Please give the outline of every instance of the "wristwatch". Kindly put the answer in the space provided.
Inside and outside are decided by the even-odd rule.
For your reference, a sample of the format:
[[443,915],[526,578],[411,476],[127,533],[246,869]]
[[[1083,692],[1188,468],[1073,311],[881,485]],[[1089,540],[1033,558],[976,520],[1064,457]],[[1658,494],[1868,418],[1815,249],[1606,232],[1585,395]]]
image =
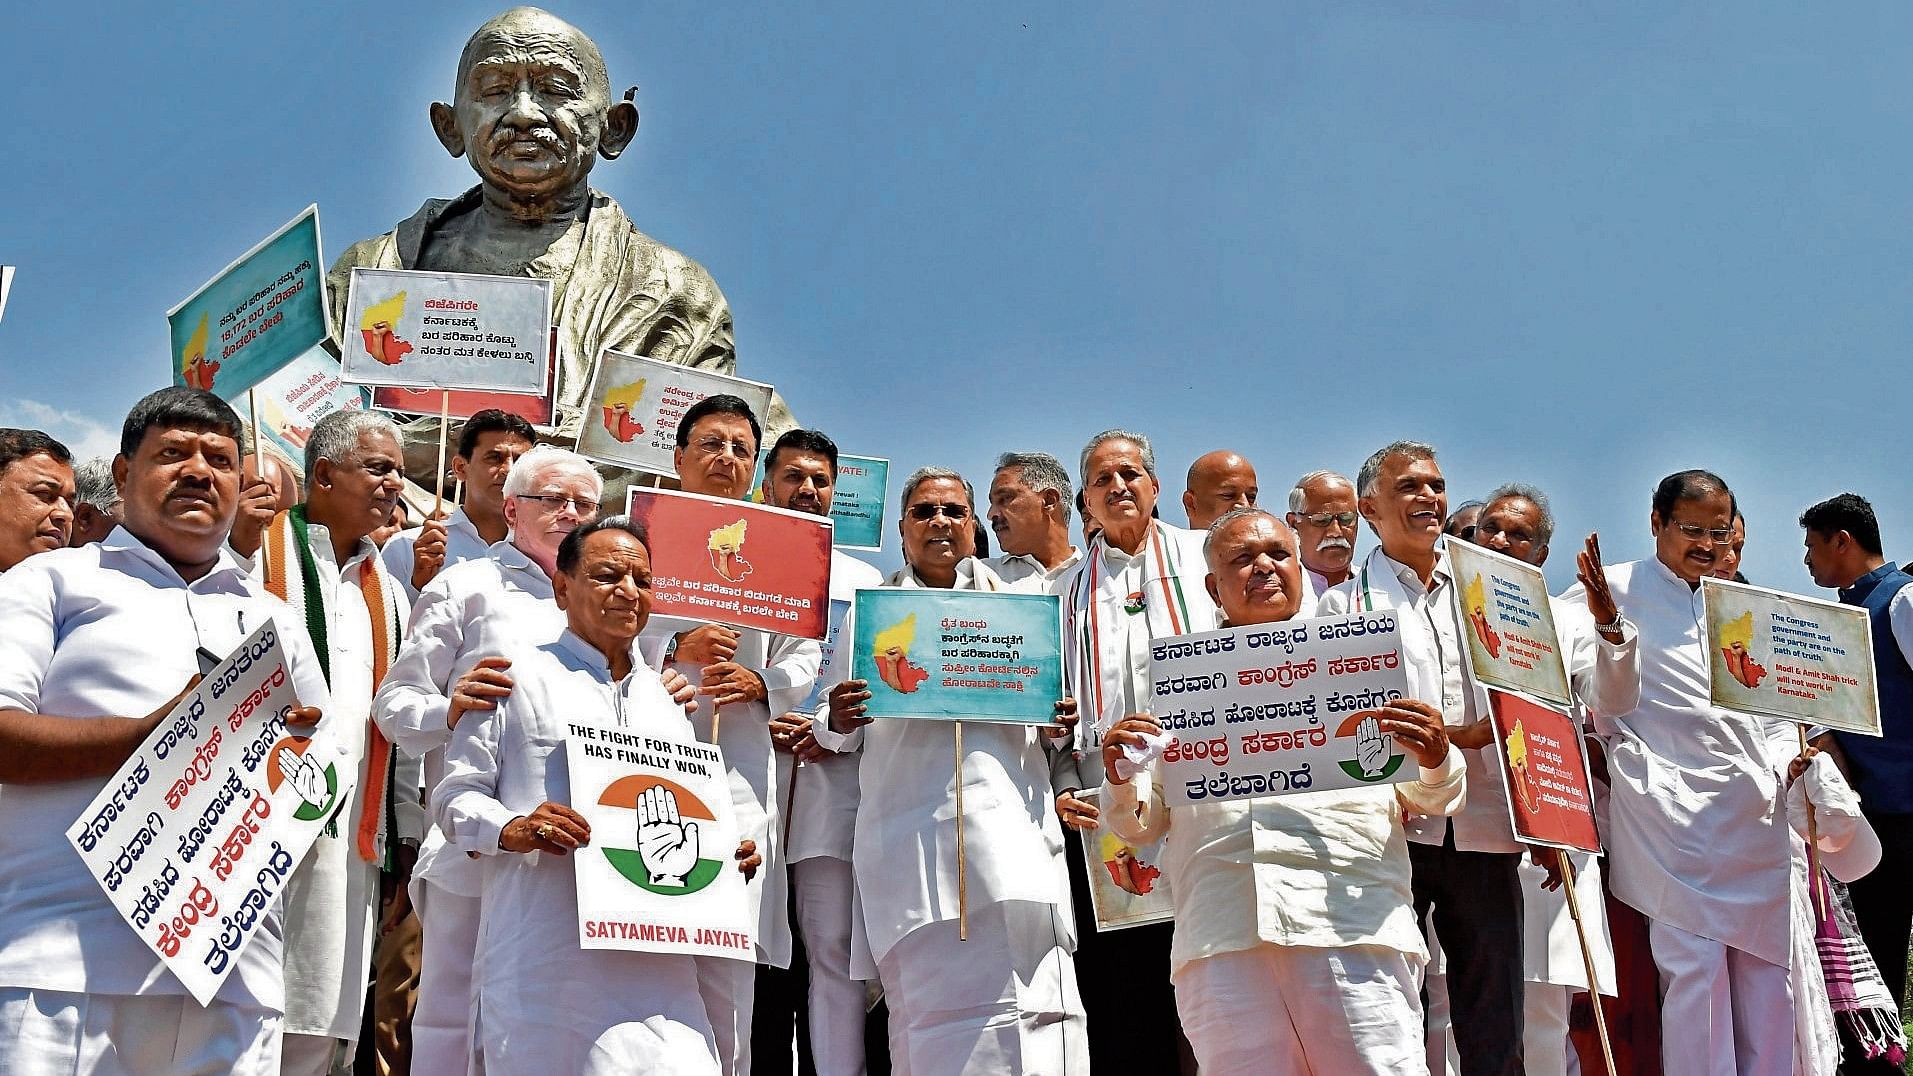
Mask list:
[[1624,619],[1618,616],[1615,620],[1609,623],[1601,624],[1597,623],[1595,626],[1596,633],[1621,633],[1624,623]]
[[682,633],[672,634],[663,653],[663,663],[668,664],[673,661],[678,648]]

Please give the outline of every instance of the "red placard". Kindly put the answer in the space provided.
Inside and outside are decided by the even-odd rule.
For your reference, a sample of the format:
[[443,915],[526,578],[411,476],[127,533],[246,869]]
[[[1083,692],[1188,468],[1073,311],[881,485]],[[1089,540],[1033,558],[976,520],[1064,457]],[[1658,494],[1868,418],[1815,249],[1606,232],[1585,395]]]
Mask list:
[[547,392],[543,396],[472,390],[417,389],[391,386],[372,386],[373,408],[399,413],[436,417],[441,413],[441,395],[445,397],[447,413],[451,419],[465,420],[482,410],[497,409],[523,418],[535,426],[553,425],[554,411],[553,401],[557,382],[557,329],[554,325],[551,332],[547,379]]
[[679,617],[818,640],[826,637],[832,522],[824,517],[761,505],[654,488],[630,488],[627,511],[647,528],[653,577],[653,615]]
[[1514,833],[1519,841],[1598,853],[1601,847],[1593,811],[1593,801],[1583,745],[1576,722],[1566,712],[1513,694],[1490,689],[1489,693]]

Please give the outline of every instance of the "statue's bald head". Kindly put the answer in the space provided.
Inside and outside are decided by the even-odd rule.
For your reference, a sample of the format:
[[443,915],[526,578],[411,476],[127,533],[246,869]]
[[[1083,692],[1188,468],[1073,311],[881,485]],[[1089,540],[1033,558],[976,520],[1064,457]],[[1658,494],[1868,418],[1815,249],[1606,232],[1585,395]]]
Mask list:
[[572,64],[590,87],[609,101],[610,93],[608,70],[595,42],[575,26],[551,13],[537,7],[519,6],[501,13],[480,26],[467,41],[460,57],[455,92],[463,92],[469,84],[468,76],[472,66],[483,60],[554,47],[569,57]]
[[638,123],[637,107],[628,100],[613,101],[606,66],[598,46],[578,28],[548,12],[532,7],[516,7],[487,21],[469,39],[461,53],[453,104],[435,103],[430,111],[434,130],[452,156],[467,156],[485,186],[532,218],[548,216],[554,206],[577,206],[588,191],[587,178],[595,157],[616,158],[630,142]]

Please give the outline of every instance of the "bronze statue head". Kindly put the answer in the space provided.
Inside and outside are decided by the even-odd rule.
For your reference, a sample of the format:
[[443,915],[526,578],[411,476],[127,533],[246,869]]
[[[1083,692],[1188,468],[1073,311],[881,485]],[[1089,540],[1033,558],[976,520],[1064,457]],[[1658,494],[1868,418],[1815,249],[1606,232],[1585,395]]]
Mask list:
[[433,103],[430,113],[435,133],[453,157],[466,156],[491,198],[526,208],[583,197],[596,155],[613,160],[629,145],[639,123],[638,110],[629,100],[612,101],[606,65],[596,44],[579,29],[540,8],[516,7],[488,21],[471,36],[461,53],[453,103]]

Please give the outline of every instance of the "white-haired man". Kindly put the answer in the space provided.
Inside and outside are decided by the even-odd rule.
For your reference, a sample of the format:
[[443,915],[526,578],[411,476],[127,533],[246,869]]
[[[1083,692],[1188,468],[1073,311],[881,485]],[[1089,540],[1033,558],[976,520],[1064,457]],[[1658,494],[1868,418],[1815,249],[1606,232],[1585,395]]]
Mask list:
[[1318,470],[1302,476],[1289,493],[1286,521],[1298,537],[1306,582],[1317,601],[1329,590],[1347,580],[1352,574],[1359,519],[1355,486],[1345,477],[1332,471]]
[[[1444,816],[1464,802],[1464,762],[1448,740],[1439,708],[1406,698],[1381,710],[1380,727],[1420,762],[1418,778],[1394,785],[1167,809],[1158,798],[1139,808],[1137,789],[1115,768],[1122,749],[1162,730],[1149,714],[1127,715],[1104,740],[1111,830],[1138,843],[1166,837],[1163,864],[1177,913],[1172,962],[1177,1010],[1205,1072],[1327,1076],[1425,1074],[1417,980],[1426,955],[1414,909],[1403,813]],[[1212,526],[1206,541],[1206,589],[1232,627],[1293,620],[1305,602],[1296,537],[1286,525],[1266,510],[1245,506],[1224,514]]]
[[[1070,955],[1074,943],[1060,829],[1053,812],[1041,730],[1029,725],[971,721],[962,731],[969,941],[959,940],[960,900],[954,796],[951,785],[953,730],[944,722],[864,718],[868,683],[844,678],[829,692],[829,726],[817,734],[829,750],[862,750],[853,854],[867,949],[888,996],[892,1066],[915,1076],[980,1076],[1010,1073],[1082,1076],[1091,1070],[1084,1039],[1085,1019]],[[1040,590],[1033,580],[1012,587],[974,558],[974,491],[955,471],[923,467],[905,480],[899,525],[905,564],[886,586],[989,591]],[[1058,702],[1059,719],[1073,720],[1075,703]],[[833,661],[847,665],[849,648],[839,647]]]
[[1431,445],[1399,440],[1372,453],[1357,475],[1358,510],[1379,540],[1354,577],[1323,596],[1322,614],[1396,608],[1413,697],[1440,703],[1452,743],[1464,750],[1469,791],[1465,806],[1449,818],[1417,818],[1408,826],[1416,910],[1421,919],[1431,915],[1444,948],[1453,1028],[1463,1076],[1520,1076],[1523,1070],[1523,914],[1519,871],[1523,849],[1513,836],[1505,793],[1492,747],[1492,724],[1478,701],[1462,649],[1463,631],[1451,590],[1455,583],[1441,542],[1447,489]]
[[[1061,819],[1074,830],[1093,829],[1098,811],[1076,792],[1101,787],[1100,735],[1126,715],[1150,711],[1149,657],[1150,639],[1214,628],[1216,607],[1204,588],[1203,534],[1167,525],[1154,517],[1161,491],[1153,449],[1145,434],[1113,428],[1096,435],[1084,447],[1079,462],[1086,510],[1102,527],[1077,568],[1061,582],[1069,688],[1089,711],[1070,747],[1056,754],[1052,775]],[[1120,947],[1086,934],[1077,965],[1086,1007],[1097,1012],[1120,1011],[1129,1004],[1137,1018],[1121,1024],[1105,1022],[1092,1032],[1091,1049],[1099,1068],[1127,1062],[1140,1071],[1177,1071],[1180,1051],[1173,996],[1168,980],[1170,930],[1161,925],[1131,928]],[[1139,975],[1118,977],[1124,960],[1135,962]]]
[[1031,577],[1041,577],[1046,587],[1052,588],[1082,560],[1082,552],[1070,542],[1069,530],[1072,494],[1068,474],[1056,457],[1040,452],[1008,452],[999,457],[988,496],[987,519],[1003,551],[1002,555],[984,561],[1004,582],[1015,583]]
[[402,585],[386,571],[369,536],[387,520],[404,481],[396,426],[380,412],[350,410],[331,413],[317,421],[306,446],[305,502],[278,514],[267,527],[253,576],[292,607],[289,626],[303,627],[326,672],[339,741],[360,776],[335,823],[324,830],[286,887],[286,1009],[283,1072],[321,1076],[351,1052],[361,1032],[366,983],[371,964],[380,870],[396,864],[400,842],[422,839],[425,819],[419,803],[416,766],[402,767],[384,734],[369,721],[373,696],[394,660],[410,606]]
[[120,522],[123,510],[123,501],[113,479],[111,458],[98,457],[84,462],[74,468],[73,524],[69,545],[77,547],[103,540]]
[[[1530,863],[1523,865],[1525,992],[1524,1015],[1525,1066],[1530,1076],[1564,1076],[1568,1069],[1568,1020],[1572,993],[1590,989],[1576,930],[1555,869]],[[1630,712],[1639,702],[1638,632],[1618,612],[1602,571],[1597,536],[1590,535],[1577,555],[1577,573],[1587,584],[1584,602],[1549,599],[1559,645],[1579,717]],[[1539,567],[1546,562],[1556,523],[1546,495],[1532,486],[1512,482],[1489,492],[1476,519],[1473,543]],[[1615,983],[1599,858],[1575,852],[1576,888],[1602,991],[1613,996]]]
[[[556,553],[566,534],[597,516],[602,480],[589,461],[572,451],[541,445],[517,457],[502,485],[502,510],[512,536],[491,546],[487,557],[465,560],[440,571],[420,593],[403,646],[374,703],[373,715],[382,731],[406,754],[424,759],[424,784],[429,796],[444,774],[444,750],[466,712],[492,710],[512,689],[507,653],[544,644],[564,631],[565,617],[552,600]],[[444,836],[434,827],[426,837],[411,887],[424,933],[417,1008],[412,1020],[412,1070],[422,1075],[466,1072],[470,1038],[470,960],[478,934],[480,865],[456,854],[444,854]]]

